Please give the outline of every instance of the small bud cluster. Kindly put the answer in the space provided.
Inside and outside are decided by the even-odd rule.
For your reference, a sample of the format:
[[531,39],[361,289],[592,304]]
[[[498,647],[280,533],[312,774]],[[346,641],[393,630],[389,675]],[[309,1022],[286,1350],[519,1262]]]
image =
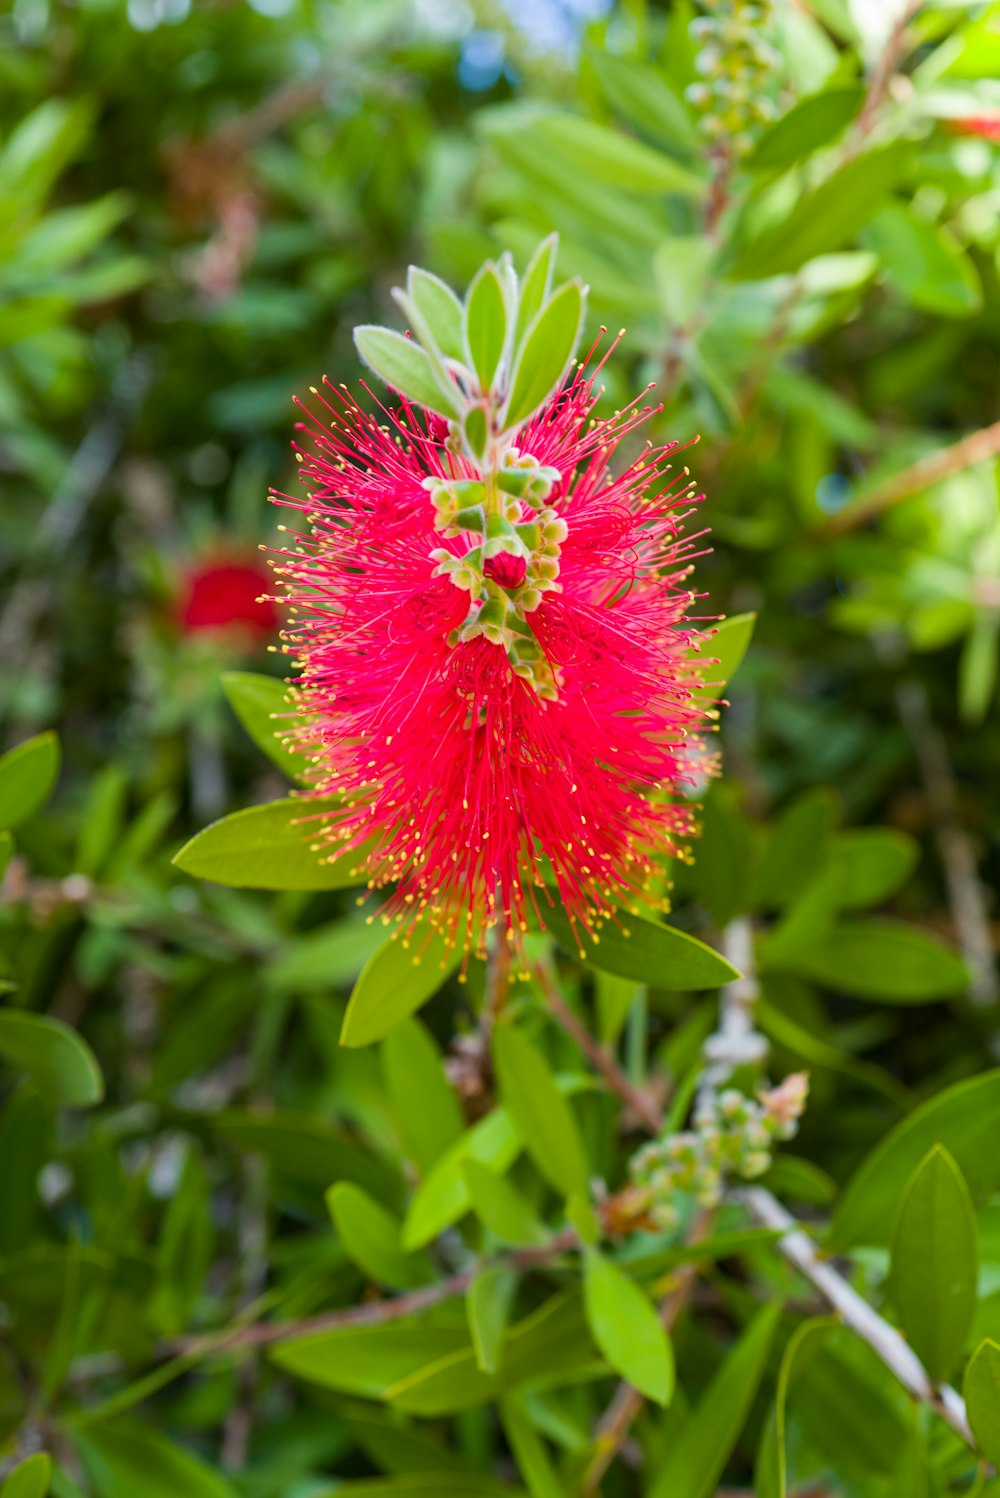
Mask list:
[[705,9],[710,13],[691,22],[691,35],[701,45],[694,61],[700,80],[687,88],[686,98],[701,113],[701,128],[710,145],[727,155],[739,157],[749,154],[762,127],[776,118],[776,103],[765,92],[780,63],[780,56],[765,34],[771,11],[771,0],[704,0]]
[[450,540],[464,534],[476,537],[476,544],[459,555],[444,547],[435,549],[430,556],[437,564],[435,575],[448,576],[453,584],[472,595],[468,615],[448,639],[452,647],[479,636],[504,647],[514,674],[529,682],[541,699],[554,700],[558,694],[553,672],[525,616],[537,609],[545,592],[558,591],[560,547],[567,534],[566,522],[545,503],[561,476],[557,469],[540,465],[535,458],[511,446],[504,451],[496,471],[483,480],[424,480],[435,509],[435,528]]
[[786,1078],[777,1088],[760,1091],[756,1100],[732,1088],[710,1096],[695,1112],[692,1129],[650,1142],[637,1152],[630,1164],[634,1185],[645,1193],[647,1216],[658,1226],[667,1230],[677,1225],[676,1193],[692,1194],[704,1207],[717,1205],[730,1178],[755,1179],[770,1167],[772,1145],[794,1137],[808,1094],[808,1074],[795,1073]]

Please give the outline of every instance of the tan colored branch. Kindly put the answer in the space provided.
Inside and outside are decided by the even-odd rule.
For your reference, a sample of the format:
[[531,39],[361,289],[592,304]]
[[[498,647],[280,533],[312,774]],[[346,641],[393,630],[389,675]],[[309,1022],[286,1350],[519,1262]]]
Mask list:
[[920,460],[871,489],[836,514],[825,519],[816,529],[819,537],[831,537],[843,534],[867,523],[904,501],[940,482],[951,475],[965,470],[1000,454],[1000,420],[990,426],[976,431],[945,448]]
[[666,1121],[663,1112],[651,1097],[631,1083],[608,1050],[599,1043],[565,1001],[545,969],[539,964],[533,972],[550,1011],[559,1024],[578,1045],[615,1094],[624,1101],[653,1136],[659,1133]]

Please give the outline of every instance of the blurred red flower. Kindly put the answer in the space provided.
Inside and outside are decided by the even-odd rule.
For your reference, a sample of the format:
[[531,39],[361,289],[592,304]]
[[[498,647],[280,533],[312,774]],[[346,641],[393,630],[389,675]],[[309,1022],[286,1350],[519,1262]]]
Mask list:
[[177,601],[176,617],[183,633],[192,634],[208,631],[238,633],[255,642],[275,634],[278,622],[276,608],[268,593],[273,583],[266,566],[253,557],[214,555],[188,568],[183,575]]

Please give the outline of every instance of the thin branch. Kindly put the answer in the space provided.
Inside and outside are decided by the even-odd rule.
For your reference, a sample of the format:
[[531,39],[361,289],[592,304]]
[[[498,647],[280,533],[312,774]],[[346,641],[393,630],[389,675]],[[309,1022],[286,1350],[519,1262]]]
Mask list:
[[385,1298],[297,1320],[261,1323],[228,1329],[194,1338],[183,1338],[171,1344],[171,1350],[181,1355],[205,1356],[247,1348],[264,1346],[288,1339],[321,1334],[352,1326],[377,1325],[417,1314],[438,1304],[464,1295],[478,1272],[495,1264],[520,1271],[542,1266],[578,1245],[579,1239],[575,1229],[569,1228],[542,1245],[522,1249],[502,1259],[479,1263],[436,1283],[399,1296]]
[[916,1398],[937,1412],[966,1444],[975,1450],[975,1442],[967,1421],[964,1402],[955,1390],[946,1385],[937,1387],[932,1383],[918,1358],[900,1334],[883,1319],[830,1264],[819,1259],[815,1245],[794,1219],[769,1191],[758,1186],[740,1190],[736,1197],[759,1225],[783,1232],[777,1244],[785,1257],[820,1293],[859,1337],[869,1345],[896,1379]]
[[[776,1245],[785,1258],[817,1289],[857,1335],[867,1342],[902,1386],[942,1416],[967,1445],[976,1450],[961,1396],[947,1385],[936,1387],[903,1337],[860,1296],[831,1264],[821,1261],[814,1244],[795,1219],[773,1195],[763,1187],[749,1187],[734,1193],[734,1198],[742,1202],[759,1225],[783,1232]],[[740,1004],[746,1019],[759,995],[759,985],[753,971],[750,921],[743,917],[727,926],[723,944],[726,956],[743,970],[744,978],[723,990],[720,1030],[726,1031],[726,1008]]]
[[827,517],[816,529],[815,534],[822,538],[841,535],[867,523],[899,504],[948,477],[1000,454],[1000,421],[972,433],[933,454],[923,458],[881,483],[834,515]]
[[631,1082],[609,1051],[599,1043],[562,997],[543,965],[536,965],[534,974],[550,1011],[559,1024],[576,1043],[603,1077],[612,1091],[627,1104],[653,1136],[661,1131],[666,1117],[655,1101]]
[[950,908],[958,942],[971,974],[969,994],[975,1004],[984,1007],[995,1004],[1000,996],[1000,981],[984,891],[972,844],[960,817],[956,783],[945,741],[932,719],[925,689],[915,681],[901,683],[896,692],[899,711],[917,757],[935,826],[935,836],[948,890]]
[[923,0],[909,0],[892,27],[873,70],[864,102],[857,123],[856,132],[859,142],[864,140],[874,126],[880,106],[904,52],[905,34],[907,26],[919,8]]

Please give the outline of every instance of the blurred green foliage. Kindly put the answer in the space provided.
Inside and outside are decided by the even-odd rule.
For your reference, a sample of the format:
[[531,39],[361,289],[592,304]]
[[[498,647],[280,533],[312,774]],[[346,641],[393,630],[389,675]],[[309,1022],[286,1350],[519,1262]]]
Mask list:
[[[720,739],[726,776],[708,793],[694,867],[676,871],[677,927],[712,943],[733,919],[751,915],[773,1071],[808,1066],[812,1101],[799,1140],[776,1160],[770,1185],[851,1252],[854,1280],[935,1364],[935,1376],[965,1376],[979,1448],[996,1462],[1000,1265],[995,910],[1000,875],[1000,5],[782,0],[757,20],[770,50],[753,86],[772,106],[751,111],[731,45],[691,25],[706,14],[689,0],[627,0],[553,50],[524,32],[501,7],[429,0],[18,0],[0,16],[0,712],[12,758],[0,762],[0,1457],[6,1498],[540,1498],[578,1492],[622,1361],[657,1399],[674,1386],[657,1334],[630,1310],[664,1293],[679,1265],[699,1261],[700,1296],[673,1329],[676,1388],[666,1417],[654,1407],[603,1481],[606,1497],[709,1498],[718,1486],[878,1497],[969,1491],[976,1460],[846,1330],[804,1319],[823,1308],[728,1204],[699,1250],[659,1233],[517,1276],[503,1263],[563,1230],[591,1228],[578,1192],[587,1172],[616,1192],[640,1135],[526,985],[515,988],[496,1075],[480,1024],[485,976],[477,963],[377,1045],[339,1043],[351,992],[365,1039],[365,995],[389,993],[401,1020],[426,996],[385,977],[384,933],[366,924],[353,893],[277,874],[282,798],[297,768],[270,735],[267,631],[244,611],[229,629],[193,624],[192,576],[253,564],[275,523],[267,487],[289,488],[290,396],[358,373],[350,331],[388,314],[387,291],[413,259],[458,282],[509,247],[521,264],[544,233],[559,231],[560,271],[590,284],[593,332],[626,324],[629,335],[605,368],[609,403],[656,383],[655,432],[684,439],[715,549],[698,565],[706,614],[760,614]],[[687,1099],[716,1007],[697,986],[669,987],[667,947],[587,965],[539,938],[537,954],[635,1081],[654,1097]],[[269,892],[196,881],[170,864],[177,847],[212,818],[279,800],[279,811],[250,814]],[[401,1319],[234,1347],[223,1335],[420,1293],[487,1257],[466,1298]],[[944,1329],[927,1309],[946,1277],[962,1314]]]

